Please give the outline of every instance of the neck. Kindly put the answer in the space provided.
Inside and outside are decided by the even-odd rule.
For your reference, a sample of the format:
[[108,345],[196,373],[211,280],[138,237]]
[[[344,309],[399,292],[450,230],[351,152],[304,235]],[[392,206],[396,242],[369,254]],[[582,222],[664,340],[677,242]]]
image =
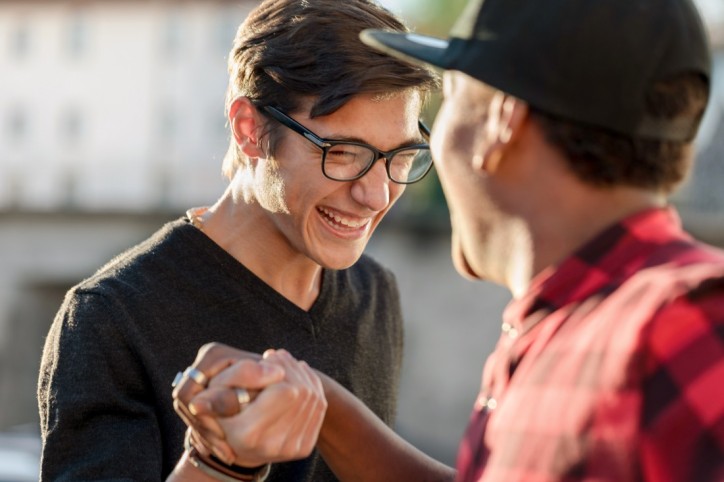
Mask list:
[[[509,276],[508,282],[515,297],[526,293],[532,278],[548,267],[557,265],[608,227],[637,212],[648,209],[665,205],[665,199],[660,195],[639,189],[625,187],[593,189],[584,186],[579,193],[569,191],[561,203],[552,208],[548,206],[527,219],[533,220],[528,224],[529,244],[526,259],[519,259],[509,265],[516,268],[514,273],[526,272],[522,267],[529,267],[528,276]],[[517,254],[526,251],[516,250]]]
[[294,249],[270,221],[257,203],[238,199],[234,200],[233,192],[230,187],[218,202],[200,215],[200,227],[206,235],[267,284],[302,309],[308,310],[318,297],[322,280],[322,267]]

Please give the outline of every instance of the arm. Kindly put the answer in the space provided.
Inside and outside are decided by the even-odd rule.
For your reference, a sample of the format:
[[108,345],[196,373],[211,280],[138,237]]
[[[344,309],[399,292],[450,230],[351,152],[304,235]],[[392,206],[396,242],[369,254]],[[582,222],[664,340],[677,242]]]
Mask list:
[[422,482],[452,481],[455,476],[454,470],[431,458],[404,440],[380,420],[360,401],[335,381],[325,375],[320,374],[327,399],[328,407],[318,442],[318,447],[325,460],[338,478],[344,481],[403,481],[412,480]]
[[[331,378],[317,372],[321,381],[327,402],[327,408],[317,445],[329,466],[342,481],[451,481],[455,474],[452,469],[432,459],[402,439],[359,400]],[[233,447],[233,451],[262,460],[290,459],[304,457],[309,446],[295,452],[293,447],[283,453],[270,450],[269,441],[279,438],[300,439],[313,444],[317,439],[315,432],[300,433],[304,427],[286,423],[271,425],[261,417],[247,417],[245,431],[254,434],[254,438],[240,439],[243,444]],[[188,393],[182,393],[180,397],[193,407],[198,419],[191,422],[195,428],[202,428],[200,417],[231,417],[238,413],[239,407],[231,390],[209,390],[198,393],[192,400]],[[289,411],[292,406],[297,413],[301,406],[281,396],[275,396],[271,391],[265,399],[270,411],[275,404]],[[215,350],[206,354],[206,359],[200,361],[201,366],[213,363],[212,357],[233,357],[236,350],[219,344]],[[239,380],[232,382],[237,376],[232,366],[223,376],[229,385],[244,386]],[[246,411],[263,399],[265,392],[270,389],[264,389],[257,400],[238,416],[251,415]],[[235,430],[227,425],[224,430]],[[232,443],[231,437],[225,441]]]
[[[298,362],[283,350],[266,352],[262,361],[258,356],[230,348],[220,344],[211,344],[202,348],[193,366],[211,380],[206,388],[190,377],[184,378],[174,391],[175,409],[192,429],[190,444],[198,453],[195,460],[186,454],[168,480],[190,480],[198,474],[198,469],[190,464],[190,459],[207,466],[215,466],[212,454],[226,463],[235,465],[234,472],[264,473],[269,462],[285,461],[307,457],[312,452],[326,409],[326,402],[319,377],[303,362]],[[252,401],[245,401],[241,410],[237,392],[240,388]],[[207,400],[215,401],[218,396],[221,404],[215,407],[219,416],[214,415]],[[216,466],[222,471],[227,470],[222,466]]]
[[47,337],[41,364],[38,392],[43,447],[41,472],[43,480],[147,480],[162,477],[162,451],[158,422],[145,379],[144,368],[129,347],[130,340],[124,330],[127,323],[122,310],[112,299],[92,293],[80,292],[69,296],[57,316]]

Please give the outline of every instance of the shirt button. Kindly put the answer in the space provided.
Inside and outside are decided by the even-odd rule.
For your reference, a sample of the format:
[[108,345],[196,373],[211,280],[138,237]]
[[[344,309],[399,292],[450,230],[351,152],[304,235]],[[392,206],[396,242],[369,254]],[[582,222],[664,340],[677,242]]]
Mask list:
[[478,396],[475,405],[475,411],[481,411],[484,409],[488,411],[494,410],[497,406],[497,400],[492,397],[486,396],[482,394]]
[[518,334],[518,332],[516,328],[511,324],[506,322],[504,322],[501,327],[502,331],[510,338],[513,339],[517,338]]

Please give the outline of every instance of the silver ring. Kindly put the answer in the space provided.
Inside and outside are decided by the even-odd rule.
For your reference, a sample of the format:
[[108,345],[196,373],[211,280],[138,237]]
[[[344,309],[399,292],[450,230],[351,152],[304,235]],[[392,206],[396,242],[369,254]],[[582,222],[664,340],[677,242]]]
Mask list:
[[184,375],[188,377],[198,384],[205,388],[208,385],[209,381],[208,377],[202,372],[194,367],[189,367],[185,370]]
[[174,379],[171,384],[173,388],[180,384],[184,376],[184,373],[179,371],[174,378]]
[[248,391],[244,388],[240,388],[236,387],[234,390],[237,400],[239,404],[239,413],[244,409],[246,405],[250,403],[251,397]]

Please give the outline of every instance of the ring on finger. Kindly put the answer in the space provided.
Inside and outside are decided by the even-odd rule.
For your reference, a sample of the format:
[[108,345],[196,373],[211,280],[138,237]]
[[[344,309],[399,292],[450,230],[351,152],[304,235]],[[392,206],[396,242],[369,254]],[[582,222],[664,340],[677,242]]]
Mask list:
[[239,404],[239,413],[249,404],[251,400],[251,396],[249,392],[244,388],[236,387],[234,390],[237,400]]
[[197,369],[193,367],[189,367],[184,371],[183,375],[191,379],[195,382],[201,386],[205,388],[209,384],[209,379],[204,373]]

